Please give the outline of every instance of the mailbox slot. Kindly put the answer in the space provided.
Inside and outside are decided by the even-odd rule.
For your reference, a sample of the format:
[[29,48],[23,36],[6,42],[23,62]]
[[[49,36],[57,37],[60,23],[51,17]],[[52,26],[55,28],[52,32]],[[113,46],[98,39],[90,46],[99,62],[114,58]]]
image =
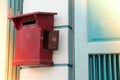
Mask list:
[[22,25],[24,26],[34,24],[36,24],[36,21],[25,21],[27,22],[23,22]]

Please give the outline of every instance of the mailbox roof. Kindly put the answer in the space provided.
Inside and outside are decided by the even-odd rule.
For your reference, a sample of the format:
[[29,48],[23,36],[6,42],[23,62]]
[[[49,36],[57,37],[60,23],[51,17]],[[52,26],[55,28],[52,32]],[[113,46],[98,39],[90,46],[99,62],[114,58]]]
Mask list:
[[21,14],[21,15],[9,17],[9,19],[17,18],[29,16],[36,15],[56,15],[58,13],[50,12],[33,12],[31,13]]

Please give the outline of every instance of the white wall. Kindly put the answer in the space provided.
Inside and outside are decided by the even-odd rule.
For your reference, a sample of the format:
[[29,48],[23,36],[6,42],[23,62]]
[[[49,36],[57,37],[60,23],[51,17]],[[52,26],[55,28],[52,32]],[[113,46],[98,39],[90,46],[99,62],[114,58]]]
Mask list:
[[[64,28],[55,28],[55,29],[60,31],[59,40],[59,49],[53,52],[53,60],[54,64],[58,65],[57,66],[49,67],[23,67],[20,71],[20,80],[68,80],[69,78],[69,68],[68,63],[69,65],[69,60],[68,43],[69,28],[67,27]],[[39,11],[46,12],[55,12],[59,14],[55,15],[54,26],[64,26],[68,25],[68,0],[24,0],[23,8],[23,12],[24,14],[27,13]]]
[[0,80],[5,80],[5,72],[6,58],[6,47],[7,33],[7,0],[0,0]]
[[69,62],[68,57],[69,59],[68,48],[68,28],[62,28],[60,29],[56,29],[54,30],[59,30],[59,34],[60,32],[59,37],[59,43],[58,50],[54,51],[53,54],[53,60],[54,64],[68,64]]
[[22,68],[25,70],[21,70],[21,74],[22,72],[20,79],[21,80],[68,80],[68,67],[44,67],[46,68],[41,67],[39,68]]
[[57,12],[58,13],[56,17],[55,15],[55,25],[54,23],[55,26],[60,25],[68,25],[68,0],[34,0],[36,1],[32,0],[24,0],[24,6],[23,13],[27,13],[36,11],[51,12]]

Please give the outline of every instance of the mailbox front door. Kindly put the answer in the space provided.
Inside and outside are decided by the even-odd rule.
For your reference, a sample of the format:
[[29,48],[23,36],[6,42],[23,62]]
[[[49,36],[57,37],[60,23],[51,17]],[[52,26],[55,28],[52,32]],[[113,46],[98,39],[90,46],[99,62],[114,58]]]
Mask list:
[[75,79],[78,80],[120,80],[120,9],[120,1],[118,0],[75,0]]
[[25,27],[21,29],[16,32],[16,53],[18,53],[15,58],[18,58],[16,59],[22,61],[20,62],[26,64],[24,63],[26,59],[27,64],[26,62],[27,65],[29,63],[27,62],[28,60],[30,65],[31,64],[29,60],[34,60],[39,59],[39,54],[34,54],[36,53],[40,53],[40,43],[41,45],[40,40],[41,32],[41,28],[37,27],[36,26],[36,25],[31,26],[33,27],[29,26]]

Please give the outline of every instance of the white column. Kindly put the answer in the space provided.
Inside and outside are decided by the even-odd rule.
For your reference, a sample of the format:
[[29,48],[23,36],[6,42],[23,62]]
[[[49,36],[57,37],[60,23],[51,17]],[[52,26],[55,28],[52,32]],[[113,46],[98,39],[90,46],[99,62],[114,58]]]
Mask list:
[[6,47],[7,33],[7,0],[0,0],[0,80],[5,80],[5,72],[6,58]]

